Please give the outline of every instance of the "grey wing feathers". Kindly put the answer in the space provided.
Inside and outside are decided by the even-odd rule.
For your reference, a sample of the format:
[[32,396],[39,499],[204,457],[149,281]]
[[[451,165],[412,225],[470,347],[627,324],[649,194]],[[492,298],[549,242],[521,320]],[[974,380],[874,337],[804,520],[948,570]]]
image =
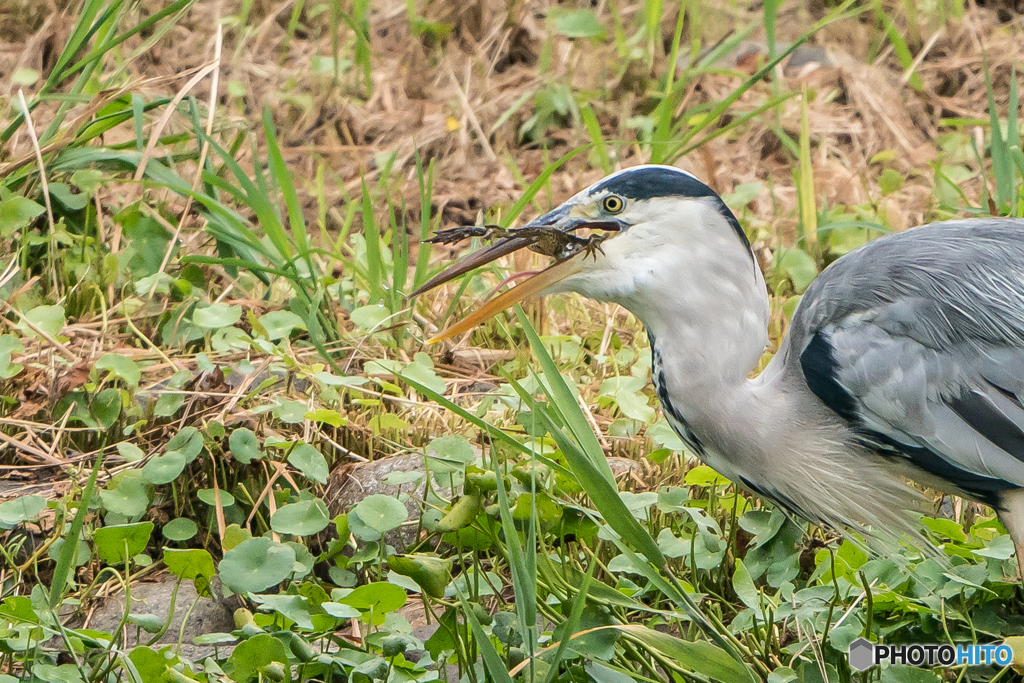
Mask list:
[[827,405],[848,420],[867,443],[882,452],[898,454],[951,487],[987,501],[1000,491],[1024,486],[1024,221],[1006,219],[935,224],[882,238],[836,262],[808,290],[794,318],[790,334],[808,386]]

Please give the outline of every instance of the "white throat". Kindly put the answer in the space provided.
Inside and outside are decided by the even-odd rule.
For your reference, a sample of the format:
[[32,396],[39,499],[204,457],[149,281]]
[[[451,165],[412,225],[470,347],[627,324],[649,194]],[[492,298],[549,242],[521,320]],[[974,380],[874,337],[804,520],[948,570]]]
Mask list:
[[564,281],[563,287],[591,298],[622,304],[643,322],[665,360],[672,363],[673,375],[686,384],[735,384],[743,380],[757,363],[767,343],[768,301],[764,279],[751,253],[710,199],[657,199],[646,202],[643,219],[602,245],[605,255]]

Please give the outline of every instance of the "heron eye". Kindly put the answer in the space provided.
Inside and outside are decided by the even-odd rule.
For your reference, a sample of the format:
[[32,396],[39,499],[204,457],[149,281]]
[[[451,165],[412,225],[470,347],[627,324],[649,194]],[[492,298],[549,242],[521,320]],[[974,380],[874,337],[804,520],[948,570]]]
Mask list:
[[606,212],[610,214],[616,214],[622,211],[624,207],[624,202],[621,197],[614,195],[610,195],[603,200],[603,207]]

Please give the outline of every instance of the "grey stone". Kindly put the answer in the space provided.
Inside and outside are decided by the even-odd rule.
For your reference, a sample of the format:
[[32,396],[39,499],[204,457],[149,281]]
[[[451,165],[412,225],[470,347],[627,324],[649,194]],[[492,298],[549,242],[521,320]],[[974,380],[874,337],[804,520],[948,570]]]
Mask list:
[[614,456],[606,458],[612,472],[616,479],[627,477],[634,475],[641,476],[643,473],[643,466],[640,462],[627,458]]
[[[178,591],[170,626],[158,642],[158,646],[177,644],[185,616],[194,602],[198,600],[188,617],[181,641],[180,656],[195,661],[214,655],[215,648],[211,645],[195,645],[192,640],[197,636],[217,632],[229,633],[234,629],[233,610],[240,605],[236,599],[213,599],[198,596],[192,581],[183,581]],[[136,583],[131,586],[131,614],[152,614],[163,620],[167,618],[176,581],[175,577],[168,575],[165,580],[154,583]],[[96,599],[96,607],[87,623],[88,628],[112,633],[116,631],[124,613],[125,603],[125,594],[121,592],[114,596]],[[137,627],[129,623],[125,629],[126,647],[130,648],[149,641],[154,635],[142,630],[136,640]],[[233,650],[233,644],[217,645],[217,653],[222,656]]]
[[[796,77],[805,69],[810,69],[820,66],[828,67],[835,66],[836,60],[830,52],[822,46],[805,44],[797,47],[784,62],[784,76],[789,77]],[[720,57],[714,66],[730,69],[743,67],[745,63],[760,65],[767,62],[769,52],[767,42],[758,40],[743,40],[734,49]],[[776,55],[790,48],[792,43],[781,41],[775,45]],[[689,67],[689,55],[680,55],[679,65]],[[715,48],[707,46],[701,52],[698,58],[703,59]]]
[[385,542],[402,551],[415,543],[425,485],[425,477],[400,485],[388,485],[384,480],[392,473],[418,472],[425,475],[424,459],[422,455],[413,454],[378,459],[373,461],[337,468],[331,473],[324,497],[332,516],[348,512],[356,503],[374,494],[397,496],[401,493],[408,494],[405,504],[409,513],[408,523],[385,535]]

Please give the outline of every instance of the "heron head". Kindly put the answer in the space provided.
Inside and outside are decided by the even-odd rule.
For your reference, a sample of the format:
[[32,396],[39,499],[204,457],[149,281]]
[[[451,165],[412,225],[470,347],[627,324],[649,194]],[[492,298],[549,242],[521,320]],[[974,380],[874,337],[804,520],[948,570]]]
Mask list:
[[[430,341],[439,341],[461,334],[517,303],[533,296],[573,291],[592,299],[620,303],[636,313],[668,284],[678,283],[692,256],[721,250],[750,253],[749,244],[735,216],[713,190],[689,173],[671,166],[643,165],[617,172],[593,184],[551,211],[523,226],[539,234],[553,230],[575,237],[561,246],[555,238],[554,264],[498,296]],[[446,269],[414,293],[418,294],[523,247],[543,249],[522,232],[502,239]]]

